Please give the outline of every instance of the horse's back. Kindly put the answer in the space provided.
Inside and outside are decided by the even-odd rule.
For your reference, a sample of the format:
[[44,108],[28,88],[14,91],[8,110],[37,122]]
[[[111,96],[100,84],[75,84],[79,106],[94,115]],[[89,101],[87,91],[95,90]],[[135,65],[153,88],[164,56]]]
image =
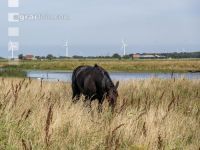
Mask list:
[[93,66],[95,67],[89,66],[78,66],[74,71],[72,77],[72,85],[76,85],[76,88],[79,88],[80,91],[85,94],[89,92],[96,92],[97,88],[101,88],[102,82],[101,84],[103,77],[102,72],[97,67],[99,66]]

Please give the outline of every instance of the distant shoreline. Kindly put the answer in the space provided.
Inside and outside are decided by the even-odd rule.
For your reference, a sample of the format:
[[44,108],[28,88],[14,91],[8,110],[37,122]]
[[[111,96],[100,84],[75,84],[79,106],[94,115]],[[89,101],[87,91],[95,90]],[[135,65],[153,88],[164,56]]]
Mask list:
[[95,64],[99,64],[97,65],[101,66],[110,72],[114,72],[145,73],[177,73],[181,73],[188,72],[193,73],[200,72],[200,59],[176,59],[170,60],[166,59],[158,60],[120,60],[112,59],[114,60],[108,59],[110,60],[104,59],[83,59],[68,59],[66,60],[50,60],[40,61],[36,60],[28,61],[19,61],[15,62],[9,61],[0,61],[0,68],[13,69],[18,69],[26,71],[27,70],[45,71],[62,72],[72,72],[77,66],[84,65],[88,65],[92,66]]

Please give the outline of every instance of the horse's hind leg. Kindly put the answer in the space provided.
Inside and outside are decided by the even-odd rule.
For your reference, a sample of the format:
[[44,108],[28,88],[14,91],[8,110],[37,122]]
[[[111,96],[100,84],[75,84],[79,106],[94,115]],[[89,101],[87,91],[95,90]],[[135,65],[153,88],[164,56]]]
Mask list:
[[81,94],[80,96],[80,92],[79,94],[73,94],[73,98],[72,99],[73,103],[77,103],[79,101]]
[[99,103],[98,106],[98,113],[102,113],[102,103]]
[[102,107],[104,99],[105,98],[99,98],[98,101],[98,113],[102,113],[103,108]]
[[75,104],[80,98],[80,94],[81,96],[80,92],[77,87],[73,84],[72,85],[72,90],[73,94],[72,96],[72,100]]
[[91,98],[88,96],[86,96],[84,102],[84,106],[89,109],[89,113],[92,109],[91,104]]

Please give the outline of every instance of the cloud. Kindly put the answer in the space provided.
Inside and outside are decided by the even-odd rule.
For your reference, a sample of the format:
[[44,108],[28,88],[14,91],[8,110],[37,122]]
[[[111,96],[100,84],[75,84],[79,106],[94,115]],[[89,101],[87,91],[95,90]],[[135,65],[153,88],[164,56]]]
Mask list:
[[[200,23],[199,19],[200,15],[200,4],[199,0],[83,0],[61,0],[53,1],[45,0],[41,1],[37,0],[32,0],[28,1],[22,1],[20,4],[19,12],[23,13],[27,13],[62,14],[68,15],[72,20],[66,21],[33,21],[18,23],[21,32],[19,39],[21,43],[19,45],[25,45],[31,48],[33,45],[39,49],[41,45],[45,46],[57,45],[61,45],[65,40],[69,40],[76,47],[81,50],[81,45],[86,49],[91,45],[93,50],[106,49],[106,47],[112,49],[116,49],[116,47],[121,46],[121,38],[126,38],[130,49],[140,48],[145,50],[165,47],[166,49],[170,49],[174,47],[180,47],[184,46],[194,48],[200,48],[200,28],[199,30]],[[0,29],[2,31],[0,37],[1,40],[0,47],[6,47],[8,39],[7,36],[7,14],[9,10],[0,5],[2,13],[0,15],[3,20]],[[4,6],[7,4],[4,1]]]

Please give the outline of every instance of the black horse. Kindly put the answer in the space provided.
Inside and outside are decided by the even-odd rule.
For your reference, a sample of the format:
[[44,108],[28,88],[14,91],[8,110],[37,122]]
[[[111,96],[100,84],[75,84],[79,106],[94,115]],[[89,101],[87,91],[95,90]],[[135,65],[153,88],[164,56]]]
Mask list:
[[98,111],[101,112],[102,112],[102,105],[105,98],[107,98],[110,106],[112,110],[113,111],[116,104],[117,96],[118,98],[118,93],[117,89],[119,85],[119,81],[114,85],[107,71],[105,70],[101,67],[97,65],[93,66],[80,66],[76,68],[73,72],[72,77],[72,85],[73,97],[72,95],[73,102],[77,102],[80,98],[80,97],[82,93],[85,97],[85,104],[91,108],[91,101],[97,99],[99,103],[98,106]]

